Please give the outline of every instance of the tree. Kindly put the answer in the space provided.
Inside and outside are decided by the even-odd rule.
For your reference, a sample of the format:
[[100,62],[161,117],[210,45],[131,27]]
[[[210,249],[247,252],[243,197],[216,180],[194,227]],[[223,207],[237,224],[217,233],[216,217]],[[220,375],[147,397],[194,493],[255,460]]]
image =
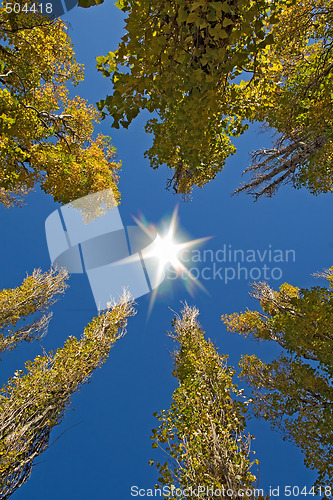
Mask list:
[[[44,273],[39,270],[34,270],[32,275],[26,277],[22,284],[18,287],[14,289],[3,289],[0,293],[0,353],[13,349],[23,340],[28,341],[41,337],[47,330],[52,313],[45,314],[46,309],[52,305],[57,299],[57,295],[63,293],[67,287],[66,280],[68,276],[67,272],[63,269],[59,270],[52,269]],[[36,313],[45,313],[36,318]],[[31,322],[26,324],[27,318],[30,318]]]
[[[256,199],[260,196],[271,196],[283,184],[289,182],[296,188],[305,187],[315,194],[332,191],[332,101],[332,0],[285,0],[269,2],[261,1],[166,0],[158,2],[131,0],[121,0],[116,4],[129,13],[126,23],[127,32],[116,50],[103,57],[97,57],[98,67],[107,78],[112,74],[113,94],[99,103],[99,108],[113,117],[113,127],[127,127],[142,108],[157,113],[158,117],[147,121],[146,131],[154,134],[153,146],[145,153],[154,169],[165,164],[175,172],[169,183],[177,193],[189,194],[194,185],[201,187],[212,179],[222,170],[226,160],[236,150],[230,139],[241,134],[254,122],[262,123],[278,136],[275,146],[254,151],[252,164],[245,171],[253,176],[235,191],[252,193]],[[239,82],[236,77],[245,79]]]
[[259,196],[271,196],[283,183],[290,183],[296,188],[306,187],[313,194],[333,191],[332,170],[332,155],[333,151],[332,134],[332,88],[333,13],[331,0],[304,0],[291,4],[280,13],[278,23],[272,27],[271,32],[275,42],[265,55],[269,60],[269,65],[261,68],[261,72],[255,78],[252,86],[248,88],[247,100],[256,104],[253,119],[263,123],[279,135],[274,146],[254,152],[252,165],[245,171],[253,174],[248,183],[243,184],[236,192],[245,191],[254,195],[256,200]]
[[[216,175],[223,168],[226,158],[236,151],[229,138],[238,135],[249,126],[243,121],[251,115],[251,109],[243,98],[244,86],[234,83],[235,78],[245,71],[256,74],[259,55],[274,41],[267,28],[275,21],[279,6],[279,1],[230,0],[223,2],[208,0],[163,0],[156,2],[145,0],[122,0],[116,3],[123,10],[129,12],[126,22],[126,32],[117,50],[97,59],[98,67],[106,77],[112,76],[113,94],[98,103],[104,117],[108,112],[113,119],[113,127],[128,126],[143,108],[156,113],[159,117],[148,120],[145,130],[154,134],[153,146],[146,152],[152,167],[157,168],[164,163],[175,172],[170,182],[176,192],[186,194],[190,193],[194,185],[201,187]],[[266,65],[262,57],[261,66]]]
[[20,12],[16,13],[4,3],[0,11],[0,196],[0,202],[7,207],[22,203],[26,193],[38,183],[45,192],[52,195],[56,202],[66,203],[90,193],[112,188],[117,201],[120,197],[117,187],[119,164],[114,161],[115,149],[107,137],[100,135],[92,137],[94,123],[99,121],[99,112],[80,97],[69,98],[68,86],[72,83],[75,87],[83,78],[83,66],[76,63],[71,42],[66,32],[66,24],[59,20],[52,20],[47,16],[31,11],[26,13],[28,3],[20,0],[14,5],[20,5]]
[[19,369],[0,391],[0,497],[5,500],[30,477],[34,459],[47,448],[52,428],[61,422],[66,407],[69,403],[71,395],[78,390],[81,385],[89,380],[91,373],[105,361],[113,344],[125,333],[127,318],[134,314],[133,302],[126,293],[111,309],[92,320],[87,326],[80,340],[75,337],[69,337],[63,347],[57,349],[55,353],[46,354],[26,363],[26,372]]
[[211,341],[205,339],[204,334],[197,320],[198,309],[185,306],[181,314],[173,320],[174,333],[170,335],[179,345],[179,349],[174,355],[174,374],[179,384],[173,395],[170,409],[154,414],[160,422],[158,429],[153,429],[153,448],[161,447],[169,456],[171,464],[155,462],[157,468],[161,475],[159,482],[163,485],[167,485],[172,492],[169,498],[184,498],[175,491],[175,484],[189,492],[183,494],[188,498],[197,498],[196,493],[191,494],[189,488],[202,487],[212,489],[215,493],[211,498],[256,498],[250,491],[248,496],[241,494],[252,488],[255,478],[250,470],[250,436],[244,434],[246,405],[235,398],[241,394],[232,381],[234,370],[227,366],[227,356],[219,354]]
[[[244,355],[240,363],[242,370],[241,375],[253,388],[253,407],[255,415],[270,421],[273,427],[282,431],[284,438],[292,439],[305,455],[305,463],[308,468],[317,470],[318,474],[316,485],[333,485],[333,440],[332,436],[333,414],[333,291],[324,287],[313,287],[309,289],[300,289],[285,283],[276,292],[265,283],[255,283],[252,296],[260,301],[263,312],[249,311],[221,316],[229,331],[237,332],[244,336],[251,335],[258,340],[270,340],[278,343],[283,350],[280,356],[271,363],[265,363],[253,355]],[[332,270],[321,275],[333,284]]]

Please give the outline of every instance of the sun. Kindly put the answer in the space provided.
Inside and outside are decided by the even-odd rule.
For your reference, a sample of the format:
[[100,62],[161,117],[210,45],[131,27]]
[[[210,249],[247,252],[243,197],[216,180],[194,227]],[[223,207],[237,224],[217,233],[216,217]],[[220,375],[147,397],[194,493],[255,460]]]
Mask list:
[[[188,275],[189,278],[193,279],[187,269],[182,262],[182,252],[187,249],[200,243],[210,238],[202,238],[181,243],[176,240],[177,226],[177,217],[178,213],[176,206],[167,229],[164,233],[159,233],[156,228],[154,228],[157,234],[149,253],[147,256],[157,258],[159,263],[159,273],[163,273],[170,264],[180,275],[182,272]],[[137,222],[146,232],[146,229],[139,220]]]
[[[212,237],[207,237],[184,242],[180,243],[176,238],[176,233],[179,238],[181,236],[177,230],[177,219],[178,211],[176,206],[166,231],[162,232],[158,232],[157,228],[150,224],[149,226],[134,217],[134,219],[141,228],[150,236],[155,232],[156,236],[149,252],[145,254],[145,257],[153,257],[157,258],[158,264],[156,271],[158,282],[162,278],[167,268],[171,265],[177,273],[179,277],[186,276],[187,282],[191,282],[198,287],[207,293],[205,288],[191,273],[182,262],[182,255],[183,251],[206,241]],[[157,296],[157,288],[152,292],[148,316],[149,315]]]
[[171,233],[164,237],[162,237],[158,234],[156,238],[152,252],[156,256],[157,256],[160,262],[163,267],[167,266],[170,263],[176,269],[180,266],[179,253],[183,249],[183,245],[174,242]]

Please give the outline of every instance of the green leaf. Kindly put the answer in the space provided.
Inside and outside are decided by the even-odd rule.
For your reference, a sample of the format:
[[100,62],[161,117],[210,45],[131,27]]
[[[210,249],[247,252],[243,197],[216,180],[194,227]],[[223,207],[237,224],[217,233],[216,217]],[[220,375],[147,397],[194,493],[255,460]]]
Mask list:
[[274,37],[272,33],[270,33],[265,39],[265,41],[264,39],[266,45],[270,45],[274,43]]
[[222,25],[224,27],[226,27],[230,25],[233,25],[234,23],[231,19],[225,18],[224,19]]
[[197,20],[198,20],[198,17],[199,19],[198,13],[195,12],[191,12],[187,17],[186,22],[187,24],[192,23]]
[[97,66],[102,66],[105,62],[107,58],[104,56],[99,56],[97,57],[96,58]]
[[79,6],[85,8],[90,8],[88,7],[99,5],[103,3],[105,1],[103,0],[79,0],[78,5]]
[[182,9],[180,9],[178,13],[178,21],[182,23],[183,22],[185,22],[188,16],[188,14],[186,10]]
[[118,0],[114,5],[118,8],[123,11],[125,11],[129,10],[129,0]]

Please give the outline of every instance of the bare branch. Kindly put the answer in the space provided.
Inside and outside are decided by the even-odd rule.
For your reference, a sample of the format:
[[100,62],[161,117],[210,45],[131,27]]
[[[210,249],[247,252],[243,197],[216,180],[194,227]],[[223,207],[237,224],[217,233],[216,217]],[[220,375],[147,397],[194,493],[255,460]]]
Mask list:
[[[242,185],[232,194],[234,195],[244,191],[254,196],[255,201],[262,196],[271,197],[282,184],[292,182],[296,171],[299,167],[307,163],[311,157],[321,149],[328,142],[328,138],[323,135],[308,140],[307,142],[296,136],[291,139],[288,139],[282,136],[272,149],[262,149],[252,153],[252,164],[245,170],[243,174],[250,172],[254,173],[249,182]],[[278,147],[285,142],[289,142],[286,147]]]

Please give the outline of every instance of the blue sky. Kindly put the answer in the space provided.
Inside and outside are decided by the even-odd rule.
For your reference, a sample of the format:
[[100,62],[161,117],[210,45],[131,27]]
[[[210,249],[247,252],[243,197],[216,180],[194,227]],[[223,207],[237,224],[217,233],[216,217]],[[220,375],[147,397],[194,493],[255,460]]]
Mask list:
[[[172,364],[169,353],[174,347],[166,334],[173,316],[172,310],[180,310],[182,300],[199,307],[202,327],[223,353],[230,354],[230,363],[236,366],[242,353],[255,353],[268,361],[279,353],[278,347],[270,343],[259,343],[228,333],[220,320],[221,314],[243,310],[257,305],[249,296],[249,281],[243,278],[226,284],[220,279],[204,281],[208,294],[198,290],[194,298],[189,295],[180,279],[172,282],[158,298],[148,322],[149,295],[137,300],[137,315],[129,322],[127,335],[118,341],[107,362],[73,398],[62,424],[52,432],[50,448],[38,458],[31,477],[27,483],[12,496],[17,500],[130,499],[130,485],[153,488],[157,478],[156,470],[148,465],[149,458],[163,459],[156,450],[151,449],[150,430],[158,425],[151,413],[169,406],[171,396],[176,384],[171,374]],[[149,221],[157,225],[171,213],[179,202],[180,227],[191,239],[214,236],[204,247],[215,251],[229,244],[234,249],[294,249],[296,257],[295,262],[281,263],[282,279],[270,282],[275,288],[285,281],[304,287],[321,284],[310,274],[332,265],[333,237],[328,224],[333,206],[332,195],[311,196],[307,191],[283,187],[275,197],[254,202],[246,194],[231,198],[230,193],[240,184],[242,170],[247,166],[250,152],[269,143],[271,138],[254,127],[236,141],[238,153],[228,160],[224,171],[204,189],[195,189],[192,202],[185,203],[164,188],[169,173],[166,168],[155,171],[150,169],[144,153],[151,143],[151,137],[143,131],[147,114],[141,114],[126,131],[111,129],[111,120],[105,120],[97,130],[110,135],[123,165],[120,181],[122,197],[120,212],[125,225],[133,224],[132,216],[142,212]],[[51,197],[37,190],[29,195],[24,208],[1,209],[0,275],[2,288],[15,287],[36,267],[46,270],[50,265],[44,230],[45,218],[58,207]],[[115,49],[123,31],[123,15],[110,1],[87,10],[76,7],[63,17],[69,24],[68,34],[72,38],[78,61],[85,63],[85,82],[74,91],[94,104],[112,90],[110,83],[95,70],[95,57]],[[61,346],[69,335],[80,336],[84,327],[97,312],[85,275],[73,275],[69,280],[70,288],[53,309],[54,314],[48,334],[40,343],[26,344],[2,357],[2,379],[3,383],[29,359],[42,352],[42,347],[48,350]],[[293,485],[310,487],[316,475],[304,467],[302,454],[294,445],[286,442],[264,422],[251,420],[248,428],[256,437],[252,446],[260,463],[260,487]]]

